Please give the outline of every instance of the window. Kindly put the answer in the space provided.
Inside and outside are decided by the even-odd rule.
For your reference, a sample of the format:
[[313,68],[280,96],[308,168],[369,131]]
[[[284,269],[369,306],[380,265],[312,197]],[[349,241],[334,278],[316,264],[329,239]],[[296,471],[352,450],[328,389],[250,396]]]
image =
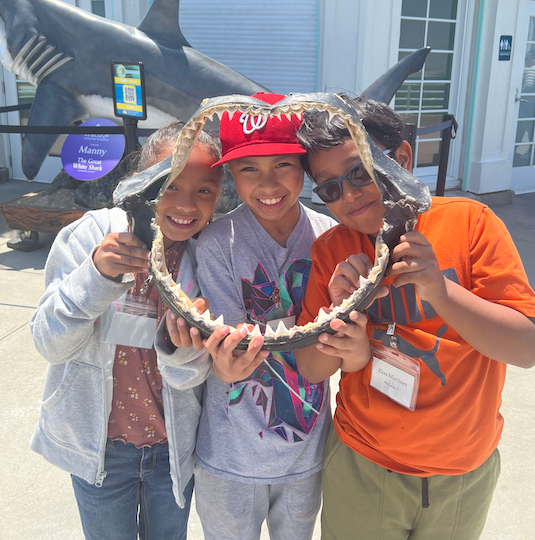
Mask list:
[[[432,50],[428,57],[422,70],[410,76],[397,93],[395,99],[394,109],[403,116],[406,122],[414,124],[418,127],[426,127],[441,123],[444,114],[448,113],[451,87],[454,49],[456,32],[458,0],[402,0],[402,9],[399,51],[399,61],[412,52],[425,46],[430,46]],[[415,163],[417,167],[439,166],[440,132],[418,137],[415,152]]]
[[92,13],[93,13],[102,17],[105,17],[105,0],[92,0],[91,3],[91,7]]
[[535,17],[531,17],[529,23],[528,38],[524,66],[520,99],[519,116],[517,126],[513,163],[513,167],[535,166],[534,141],[535,115]]

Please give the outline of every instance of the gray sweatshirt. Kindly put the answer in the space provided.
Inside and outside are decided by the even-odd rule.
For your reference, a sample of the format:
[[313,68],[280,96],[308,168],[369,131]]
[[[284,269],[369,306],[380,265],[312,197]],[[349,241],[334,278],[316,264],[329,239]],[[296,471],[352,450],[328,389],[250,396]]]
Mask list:
[[[109,233],[128,231],[126,214],[118,209],[87,212],[83,217],[61,230],[53,244],[45,267],[45,282],[46,290],[30,323],[36,348],[49,363],[39,420],[30,443],[31,448],[53,464],[93,484],[105,481],[104,461],[108,423],[113,391],[113,369],[115,346],[101,342],[99,319],[108,309],[111,303],[124,294],[133,285],[133,274],[125,274],[119,283],[101,276],[93,263],[92,253]],[[193,453],[201,406],[202,387],[198,369],[189,369],[187,364],[175,376],[184,390],[180,391],[169,387],[164,380],[162,391],[166,429],[168,435],[171,473],[175,498],[180,506],[184,505],[183,491],[193,473]],[[185,284],[195,279],[191,292],[195,296],[198,290],[195,274],[195,245],[192,239],[183,255],[178,275]]]
[[[210,372],[211,360],[207,352],[179,351],[173,355],[159,354],[160,361],[169,366],[191,361],[192,357],[203,358],[202,373],[207,378],[196,450],[196,463],[211,474],[237,481],[274,484],[296,480],[313,474],[321,469],[325,443],[331,420],[329,390],[328,383],[310,384],[297,373],[293,352],[274,353],[246,380],[230,385],[220,381]],[[336,224],[332,219],[302,206],[300,218],[288,240],[286,248],[281,247],[263,228],[246,205],[242,205],[206,228],[201,235],[197,246],[198,277],[203,295],[209,299],[211,311],[216,315],[224,314],[225,322],[232,325],[249,320],[264,324],[269,321],[289,316],[298,317],[310,268],[310,247],[315,238]],[[274,372],[305,400],[306,405],[287,389]],[[172,385],[178,384],[165,373],[165,365],[162,373]],[[318,416],[311,407],[320,412]]]

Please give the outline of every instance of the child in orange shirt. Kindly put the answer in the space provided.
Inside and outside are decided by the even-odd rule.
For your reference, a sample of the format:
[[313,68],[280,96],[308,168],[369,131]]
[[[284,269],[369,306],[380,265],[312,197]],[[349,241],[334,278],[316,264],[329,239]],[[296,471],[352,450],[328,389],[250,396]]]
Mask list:
[[[392,253],[393,265],[385,282],[390,295],[375,300],[364,314],[353,312],[353,324],[335,320],[331,324],[337,335],[322,334],[319,345],[295,352],[299,372],[311,382],[324,380],[341,368],[342,374],[334,422],[326,447],[323,477],[322,539],[353,539],[357,530],[362,538],[475,540],[481,534],[499,473],[498,444],[504,424],[499,411],[507,363],[527,368],[534,365],[535,329],[535,295],[529,285],[520,258],[503,223],[485,205],[463,198],[434,198],[430,211],[419,216],[416,229],[403,235]],[[357,149],[339,116],[330,121],[326,113],[306,113],[298,138],[307,151],[304,167],[317,184],[315,190],[342,224],[321,235],[312,246],[313,264],[299,325],[313,320],[320,307],[339,303],[359,287],[359,275],[368,275],[374,256],[374,243],[384,212],[379,191],[361,165]],[[403,122],[388,106],[360,98],[345,98],[356,110],[374,142],[402,167],[411,171],[412,150],[403,137]],[[393,342],[410,367],[396,371],[384,358]],[[418,390],[414,411],[401,405],[404,385]]]

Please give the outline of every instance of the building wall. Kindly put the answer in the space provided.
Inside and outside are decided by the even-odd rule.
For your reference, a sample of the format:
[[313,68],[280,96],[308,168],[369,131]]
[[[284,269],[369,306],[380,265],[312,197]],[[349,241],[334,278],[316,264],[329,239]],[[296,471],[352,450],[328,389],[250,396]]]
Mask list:
[[[519,171],[513,169],[514,145],[519,107],[515,100],[524,65],[527,33],[526,18],[535,0],[459,0],[454,72],[449,111],[455,115],[459,123],[458,135],[452,146],[448,171],[448,187],[460,186],[473,193],[486,193],[506,190],[512,187],[524,191],[535,191],[535,166],[522,168],[523,182],[515,180]],[[319,11],[319,41],[317,61],[317,91],[344,91],[358,95],[397,61],[403,0],[299,0]],[[104,0],[106,17],[135,26],[144,16],[152,0]],[[513,47],[511,61],[498,61],[499,40],[501,35],[513,35]],[[415,171],[432,186],[436,176],[436,168],[428,167]],[[88,10],[92,9],[92,0],[65,0]],[[4,136],[4,154],[16,156],[12,148],[14,143]],[[243,11],[255,7],[247,0],[233,0],[232,5],[243,3]],[[234,43],[235,55],[249,46],[236,39]],[[193,9],[198,2],[183,0],[183,6]],[[7,85],[13,85],[12,74],[4,73]],[[203,52],[204,45],[200,42],[196,47]],[[276,63],[263,69],[277,69]],[[217,23],[217,17],[213,17],[212,25]],[[0,150],[0,167],[3,154]]]

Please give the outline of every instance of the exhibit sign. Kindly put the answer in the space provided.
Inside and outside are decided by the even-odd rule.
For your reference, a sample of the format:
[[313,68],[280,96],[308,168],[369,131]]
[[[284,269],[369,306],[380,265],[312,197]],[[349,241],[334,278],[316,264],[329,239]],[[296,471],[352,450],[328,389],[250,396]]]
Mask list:
[[[125,148],[125,137],[121,135],[104,134],[100,135],[86,134],[82,135],[69,135],[62,146],[61,158],[64,169],[70,176],[79,180],[88,181],[97,179],[112,171],[121,159]],[[118,127],[114,122],[106,119],[93,119],[81,124],[80,127],[86,126],[96,127],[94,126]]]
[[140,120],[144,120],[147,118],[143,64],[138,62],[117,62],[113,61],[111,65],[113,93],[114,107],[114,114],[119,117]]

